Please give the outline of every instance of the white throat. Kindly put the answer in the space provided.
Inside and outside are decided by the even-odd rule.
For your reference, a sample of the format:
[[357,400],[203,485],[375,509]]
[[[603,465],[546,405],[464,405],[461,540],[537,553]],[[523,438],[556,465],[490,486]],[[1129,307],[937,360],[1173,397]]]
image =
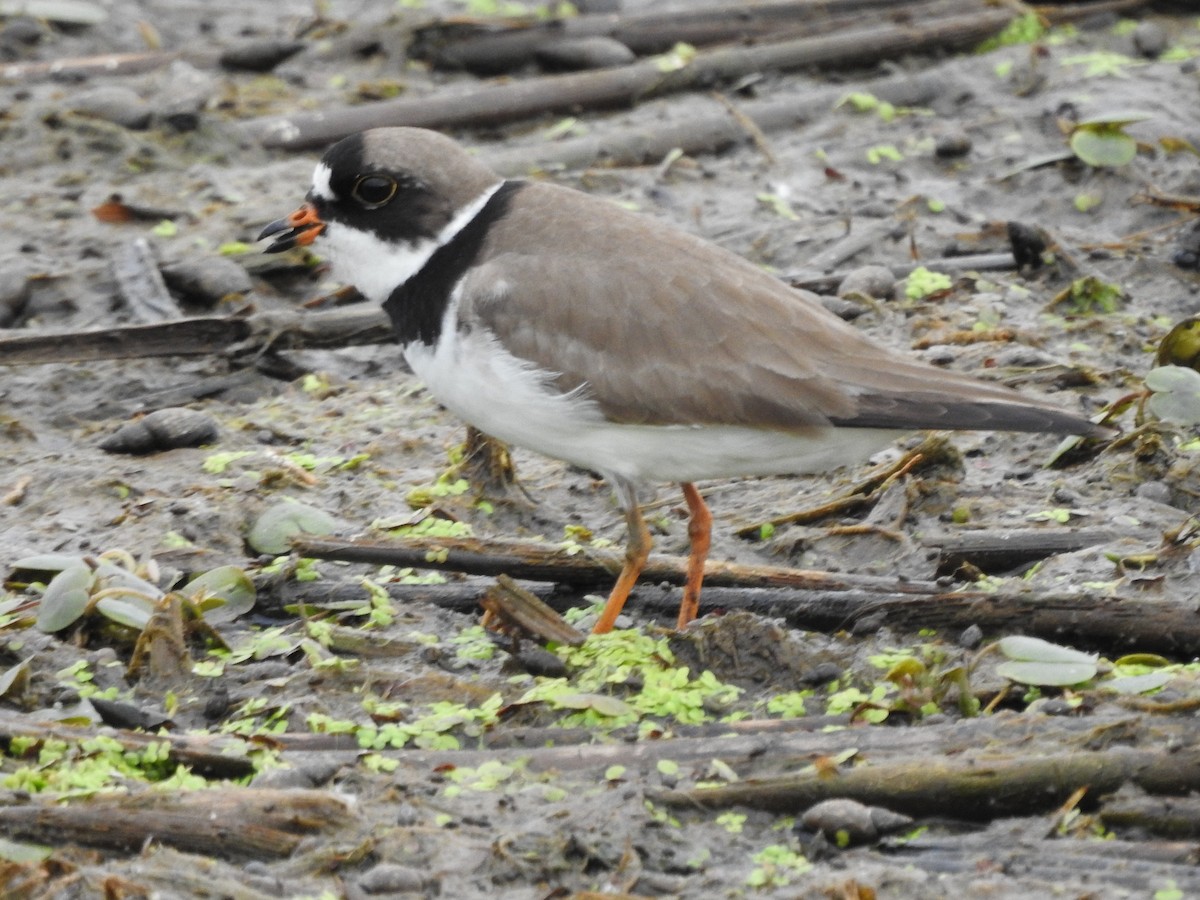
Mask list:
[[[420,271],[435,251],[450,240],[472,221],[503,182],[498,181],[461,209],[435,237],[411,242],[382,240],[373,233],[349,228],[336,222],[330,223],[314,243],[315,250],[328,258],[333,275],[337,280],[353,285],[369,300],[382,304],[394,290]],[[328,168],[319,163],[313,177],[314,194],[323,197],[329,190]]]

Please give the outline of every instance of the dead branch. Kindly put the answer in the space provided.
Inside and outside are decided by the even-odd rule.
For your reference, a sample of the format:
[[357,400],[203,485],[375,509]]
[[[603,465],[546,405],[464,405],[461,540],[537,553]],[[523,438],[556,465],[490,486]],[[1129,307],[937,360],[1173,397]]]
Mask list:
[[243,859],[275,858],[289,855],[306,835],[337,827],[353,816],[345,801],[331,792],[309,790],[282,790],[230,788],[170,793],[148,791],[132,796],[101,796],[64,806],[55,801],[7,805],[0,809],[0,832],[15,838],[54,844],[68,842],[114,850],[137,851],[151,839],[183,850]]
[[[987,634],[1011,633],[1017,621],[1021,633],[1061,643],[1074,643],[1116,654],[1137,650],[1189,657],[1200,654],[1200,624],[1194,606],[1148,598],[1130,589],[1119,593],[1084,589],[1058,592],[952,590],[927,582],[895,580],[888,592],[885,578],[865,588],[852,585],[867,576],[779,569],[781,579],[826,581],[826,587],[740,587],[716,585],[746,571],[761,581],[761,568],[726,565],[701,594],[702,612],[742,610],[784,620],[793,627],[825,632],[887,628],[911,632],[926,628],[951,635],[976,625]],[[592,587],[608,588],[613,577],[601,562],[578,562],[580,568],[560,567],[551,556],[543,569],[526,556],[473,558],[451,551],[443,567],[456,569],[456,559],[493,575],[500,570],[516,577],[559,582],[574,586],[568,592],[524,584],[560,613],[580,604],[579,591]],[[396,602],[426,602],[467,614],[477,611],[486,584],[472,581],[448,585],[385,585]],[[331,559],[431,568],[414,546],[399,553],[387,546],[346,549],[343,543],[309,541],[299,553],[323,546]],[[642,584],[631,597],[626,609],[644,616],[675,616],[681,599],[678,588]],[[361,585],[339,587],[325,582],[287,585],[279,587],[282,602],[319,604],[340,598],[362,598]],[[679,579],[683,559],[655,556],[650,561],[660,566],[646,579],[659,582]]]
[[[751,139],[744,125],[721,104],[713,114],[693,117],[681,122],[665,121],[615,128],[564,140],[513,147],[484,148],[480,157],[496,172],[510,176],[557,168],[579,169],[597,165],[622,166],[656,163],[676,148],[690,155],[719,152]],[[738,105],[737,111],[764,132],[776,131],[807,122],[826,112],[847,94],[844,86],[819,88],[804,97]],[[922,106],[931,103],[946,87],[946,79],[935,72],[872,79],[863,83],[860,89],[896,106]]]
[[952,758],[937,758],[931,754],[922,758],[862,765],[833,772],[812,770],[768,778],[758,778],[714,788],[647,792],[652,801],[674,807],[721,808],[737,805],[793,814],[825,799],[844,798],[880,806],[915,817],[952,815],[966,819],[985,819],[1050,810],[1079,788],[1086,788],[1093,799],[1130,783],[1152,793],[1186,794],[1200,788],[1200,750],[1141,749],[1119,746],[1104,750],[1046,754],[1008,753],[968,753]]
[[987,573],[1002,573],[1032,562],[1062,553],[1072,552],[1116,539],[1119,535],[1103,528],[1073,529],[1014,528],[965,531],[956,534],[928,535],[921,542],[926,546],[937,548],[940,553],[937,566],[938,574],[951,574],[965,563]]
[[243,124],[245,133],[265,146],[296,150],[323,146],[349,134],[371,127],[398,125],[432,127],[495,124],[555,110],[618,106],[768,70],[786,70],[811,66],[833,67],[872,64],[907,53],[967,46],[1001,29],[1013,16],[1006,10],[990,10],[936,19],[919,25],[887,25],[842,31],[833,35],[701,52],[688,61],[649,60],[612,69],[491,84],[471,90],[426,98],[404,99],[312,114],[252,120]]
[[542,49],[564,41],[600,37],[611,38],[639,56],[664,52],[680,42],[696,46],[769,38],[773,40],[820,34],[862,23],[864,14],[912,22],[963,9],[959,0],[929,0],[897,4],[891,0],[791,0],[745,6],[732,11],[727,5],[641,14],[592,14],[532,23],[527,19],[464,21],[459,17],[434,22],[416,30],[408,53],[442,68],[465,69],[481,76],[511,71],[533,62]]
[[130,752],[142,752],[152,745],[167,742],[170,746],[170,759],[210,778],[240,778],[254,773],[253,763],[245,754],[247,745],[244,741],[226,736],[217,736],[146,734],[133,731],[115,730],[105,726],[74,726],[35,720],[15,713],[0,711],[0,737],[6,741],[16,738],[39,741],[56,740],[74,745],[103,733],[107,737],[117,741]]
[[244,312],[222,317],[198,317],[149,324],[62,332],[20,333],[0,332],[0,365],[13,365],[137,358],[157,356],[225,354],[235,352],[251,356],[274,350],[326,348],[385,342],[393,339],[390,323],[380,308],[368,304],[313,312],[295,311]]
[[[611,550],[573,547],[571,552],[555,544],[471,538],[414,538],[385,542],[300,538],[293,541],[293,551],[305,557],[462,572],[475,575],[507,575],[512,578],[586,585],[606,584],[621,570],[623,556]],[[777,566],[749,566],[710,560],[705,567],[705,584],[710,586],[733,585],[744,587],[792,587],[824,591],[854,590],[911,594],[927,594],[941,589],[932,582],[910,581],[886,577],[796,569]],[[686,558],[654,554],[649,558],[642,575],[642,581],[683,584],[686,578]]]

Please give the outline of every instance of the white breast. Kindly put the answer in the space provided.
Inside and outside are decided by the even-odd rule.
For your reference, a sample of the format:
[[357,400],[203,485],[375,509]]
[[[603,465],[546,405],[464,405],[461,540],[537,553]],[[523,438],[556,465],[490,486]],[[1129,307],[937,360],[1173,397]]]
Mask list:
[[750,475],[770,475],[818,472],[862,461],[894,440],[898,432],[885,429],[828,428],[797,433],[737,426],[631,425],[608,422],[584,392],[560,393],[552,382],[553,375],[511,355],[491,333],[476,328],[466,333],[457,329],[457,291],[448,309],[439,341],[433,348],[415,341],[403,348],[408,363],[437,400],[462,419],[496,438],[608,475],[615,475],[632,482],[649,481],[679,482]]

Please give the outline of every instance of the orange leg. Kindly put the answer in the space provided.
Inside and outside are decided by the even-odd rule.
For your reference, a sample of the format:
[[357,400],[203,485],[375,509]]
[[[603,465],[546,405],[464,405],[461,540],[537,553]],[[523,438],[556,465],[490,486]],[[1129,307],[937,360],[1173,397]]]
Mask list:
[[688,531],[691,546],[688,561],[686,581],[678,617],[677,628],[682,629],[697,617],[699,608],[699,599],[705,564],[711,544],[711,534],[712,516],[703,498],[693,484],[684,482],[681,486],[690,512]]
[[653,545],[653,541],[635,498],[631,497],[624,503],[628,534],[624,565],[601,614],[592,630],[592,634],[604,634],[610,632],[643,568]]

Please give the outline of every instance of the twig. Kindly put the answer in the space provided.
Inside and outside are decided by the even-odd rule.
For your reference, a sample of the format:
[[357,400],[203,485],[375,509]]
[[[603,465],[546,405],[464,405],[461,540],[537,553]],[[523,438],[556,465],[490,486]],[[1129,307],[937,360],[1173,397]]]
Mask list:
[[833,772],[813,770],[705,789],[647,792],[651,801],[675,807],[722,808],[735,805],[778,811],[796,812],[828,798],[846,798],[915,816],[939,816],[953,809],[957,817],[983,819],[1049,810],[1060,803],[1079,787],[1088,787],[1090,797],[1110,793],[1128,782],[1150,792],[1185,794],[1200,789],[1200,749],[1134,749],[1120,746],[1106,750],[1034,755],[1015,752],[1011,755],[972,753],[950,759],[927,758],[865,765]]
[[[294,539],[292,549],[304,557],[461,572],[476,575],[507,575],[514,578],[592,586],[610,581],[621,568],[623,557],[615,551],[591,549],[571,554],[555,544],[467,538],[414,538],[384,542],[306,538]],[[711,586],[734,585],[742,587],[792,587],[824,591],[852,590],[910,594],[926,594],[940,589],[933,583],[847,573],[835,573],[775,566],[751,566],[710,560],[705,567],[705,584]],[[687,558],[652,554],[642,574],[643,582],[685,583]]]
[[296,150],[323,146],[356,131],[387,124],[432,127],[497,124],[553,110],[605,107],[627,104],[765,70],[784,70],[813,66],[849,66],[869,63],[931,48],[942,49],[969,45],[1002,28],[1012,17],[1007,11],[990,10],[932,20],[919,25],[888,25],[849,30],[832,35],[744,47],[732,47],[697,53],[689,62],[667,63],[662,60],[649,60],[622,67],[586,73],[550,76],[490,85],[449,95],[374,103],[367,106],[286,117],[253,120],[242,125],[247,135],[266,146]]
[[168,356],[206,355],[239,352],[253,356],[271,350],[337,347],[391,341],[392,329],[383,311],[372,304],[365,305],[310,312],[288,310],[183,319],[151,324],[76,331],[10,334],[0,337],[0,365],[12,365]]

